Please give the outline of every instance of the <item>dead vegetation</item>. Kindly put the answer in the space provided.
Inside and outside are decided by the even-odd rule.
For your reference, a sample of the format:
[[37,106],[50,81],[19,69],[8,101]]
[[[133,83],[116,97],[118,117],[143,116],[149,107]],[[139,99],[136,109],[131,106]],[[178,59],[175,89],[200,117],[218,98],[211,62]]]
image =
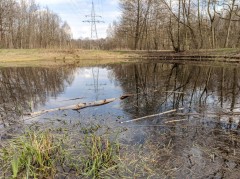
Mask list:
[[30,66],[39,66],[43,67],[43,66],[47,67],[52,66],[52,67],[62,65],[90,66],[88,65],[113,63],[126,62],[126,58],[137,56],[133,54],[129,54],[126,52],[113,51],[93,50],[85,50],[71,49],[67,50],[53,49],[0,49],[0,67],[14,67],[25,66],[23,67]]
[[[240,162],[239,143],[238,134],[233,130],[225,131],[211,126],[202,126],[199,119],[194,117],[181,122],[165,123],[166,120],[162,120],[164,125],[136,125],[121,126],[113,128],[95,123],[90,123],[72,122],[57,120],[55,125],[47,122],[43,124],[38,123],[28,126],[28,132],[12,135],[10,140],[2,140],[0,153],[2,158],[0,162],[2,177],[14,176],[21,177],[30,176],[40,178],[59,178],[63,177],[76,178],[167,178],[185,177],[198,178],[216,177],[220,176],[224,178],[239,178],[238,172]],[[179,115],[175,114],[170,119],[177,119]],[[134,139],[137,135],[142,137],[138,140]]]
[[239,62],[239,55],[240,53],[238,49],[233,49],[201,50],[192,50],[179,53],[175,53],[172,51],[152,51],[138,50],[134,51],[128,50],[111,51],[101,50],[92,50],[70,49],[66,50],[54,49],[0,49],[0,67],[40,67],[50,67],[71,65],[78,66],[85,66],[106,64],[117,63],[134,62],[145,59],[166,60],[197,61],[201,61],[228,62]]

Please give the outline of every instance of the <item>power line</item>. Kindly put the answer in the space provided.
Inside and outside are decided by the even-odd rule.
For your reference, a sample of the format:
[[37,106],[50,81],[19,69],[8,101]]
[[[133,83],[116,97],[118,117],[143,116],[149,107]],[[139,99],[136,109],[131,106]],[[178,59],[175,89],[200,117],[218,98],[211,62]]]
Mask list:
[[95,24],[99,23],[103,23],[105,22],[97,19],[99,18],[103,18],[100,16],[96,15],[94,4],[93,0],[92,2],[91,9],[91,13],[90,15],[86,15],[85,17],[89,17],[91,18],[82,22],[90,23],[91,25],[91,37],[92,41],[94,39],[98,39],[97,25]]

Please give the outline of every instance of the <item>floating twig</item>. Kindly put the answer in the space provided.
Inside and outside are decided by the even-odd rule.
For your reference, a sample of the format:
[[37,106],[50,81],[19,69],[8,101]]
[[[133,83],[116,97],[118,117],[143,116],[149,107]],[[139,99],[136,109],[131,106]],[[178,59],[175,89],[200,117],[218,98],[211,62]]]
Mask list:
[[130,120],[121,122],[122,123],[127,123],[137,121],[144,119],[151,118],[152,117],[161,116],[162,115],[171,113],[176,112],[179,110],[184,110],[184,108],[181,108],[177,109],[171,110],[156,114],[152,115],[145,116],[143,117]]

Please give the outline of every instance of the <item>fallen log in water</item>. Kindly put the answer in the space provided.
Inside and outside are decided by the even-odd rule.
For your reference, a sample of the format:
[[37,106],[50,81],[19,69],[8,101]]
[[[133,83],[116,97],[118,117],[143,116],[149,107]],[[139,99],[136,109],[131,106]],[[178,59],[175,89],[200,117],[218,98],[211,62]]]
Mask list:
[[[139,93],[135,94],[126,94],[121,96],[117,98],[104,99],[104,100],[97,101],[85,103],[81,103],[64,107],[55,108],[51,109],[43,110],[35,112],[27,113],[23,115],[34,116],[41,115],[47,113],[53,112],[61,110],[70,110],[68,109],[75,110],[79,110],[84,108],[98,106],[107,104],[112,102],[116,100],[123,100],[129,97],[134,96],[138,94],[145,94],[143,93]],[[136,119],[133,120],[139,120],[147,118],[161,115],[173,112],[175,112],[178,110],[172,110],[170,111],[164,112],[159,114],[148,116],[142,118]],[[156,92],[161,91],[159,90],[154,90],[153,93]],[[172,93],[180,93],[182,92],[177,92],[173,91]],[[75,98],[78,99],[82,99],[80,98]],[[177,109],[180,110],[184,110],[182,109]],[[131,121],[128,122],[132,122],[132,119]],[[124,121],[127,122],[129,121]]]
[[134,119],[126,121],[120,122],[123,123],[127,123],[137,121],[144,119],[151,118],[152,117],[161,116],[162,115],[171,113],[176,112],[179,110],[184,110],[184,108],[178,108],[180,109],[176,109],[168,111],[167,111],[157,114],[150,115],[139,118]]
[[50,109],[49,109],[35,112],[24,114],[30,116],[41,115],[43,114],[52,112],[62,110],[79,110],[84,108],[98,106],[107,104],[115,101],[119,99],[122,100],[127,98],[133,95],[131,94],[128,94],[124,95],[118,98],[113,98],[107,99],[91,102],[85,103],[81,103],[77,104],[64,107],[62,107]]

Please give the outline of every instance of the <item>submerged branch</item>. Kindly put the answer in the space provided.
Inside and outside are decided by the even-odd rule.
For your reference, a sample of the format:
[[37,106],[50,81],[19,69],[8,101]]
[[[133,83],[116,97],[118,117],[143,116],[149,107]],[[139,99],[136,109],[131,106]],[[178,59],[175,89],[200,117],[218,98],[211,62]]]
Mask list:
[[184,110],[184,108],[178,108],[180,109],[175,109],[168,111],[163,112],[158,114],[150,115],[139,118],[134,119],[126,121],[120,122],[123,123],[127,123],[137,121],[144,119],[151,118],[152,117],[161,116],[162,115],[171,113],[176,112],[179,110]]
[[81,103],[77,104],[64,107],[49,109],[35,112],[24,114],[27,115],[33,116],[37,115],[41,115],[47,113],[53,112],[61,110],[79,110],[84,108],[98,106],[107,104],[115,101],[119,99],[122,100],[131,96],[133,95],[131,94],[128,94],[124,95],[118,98],[113,98],[107,99],[91,102],[85,103]]
[[[23,114],[25,115],[32,116],[41,115],[47,113],[53,112],[61,110],[70,110],[68,109],[75,110],[79,110],[84,108],[98,106],[107,104],[112,102],[116,100],[123,100],[128,97],[137,95],[142,94],[146,94],[144,93],[139,93],[135,94],[126,94],[121,96],[117,98],[104,99],[104,100],[97,101],[85,103],[81,103],[64,107],[62,107],[50,109],[40,111],[29,113]],[[161,91],[159,90],[155,90],[151,92],[153,93]],[[77,98],[73,99],[71,99],[68,101],[72,100],[83,99],[81,98]],[[182,92],[177,92],[173,91],[170,93],[180,93]],[[167,91],[165,92],[169,93],[171,92]],[[67,101],[69,100],[64,100]]]

